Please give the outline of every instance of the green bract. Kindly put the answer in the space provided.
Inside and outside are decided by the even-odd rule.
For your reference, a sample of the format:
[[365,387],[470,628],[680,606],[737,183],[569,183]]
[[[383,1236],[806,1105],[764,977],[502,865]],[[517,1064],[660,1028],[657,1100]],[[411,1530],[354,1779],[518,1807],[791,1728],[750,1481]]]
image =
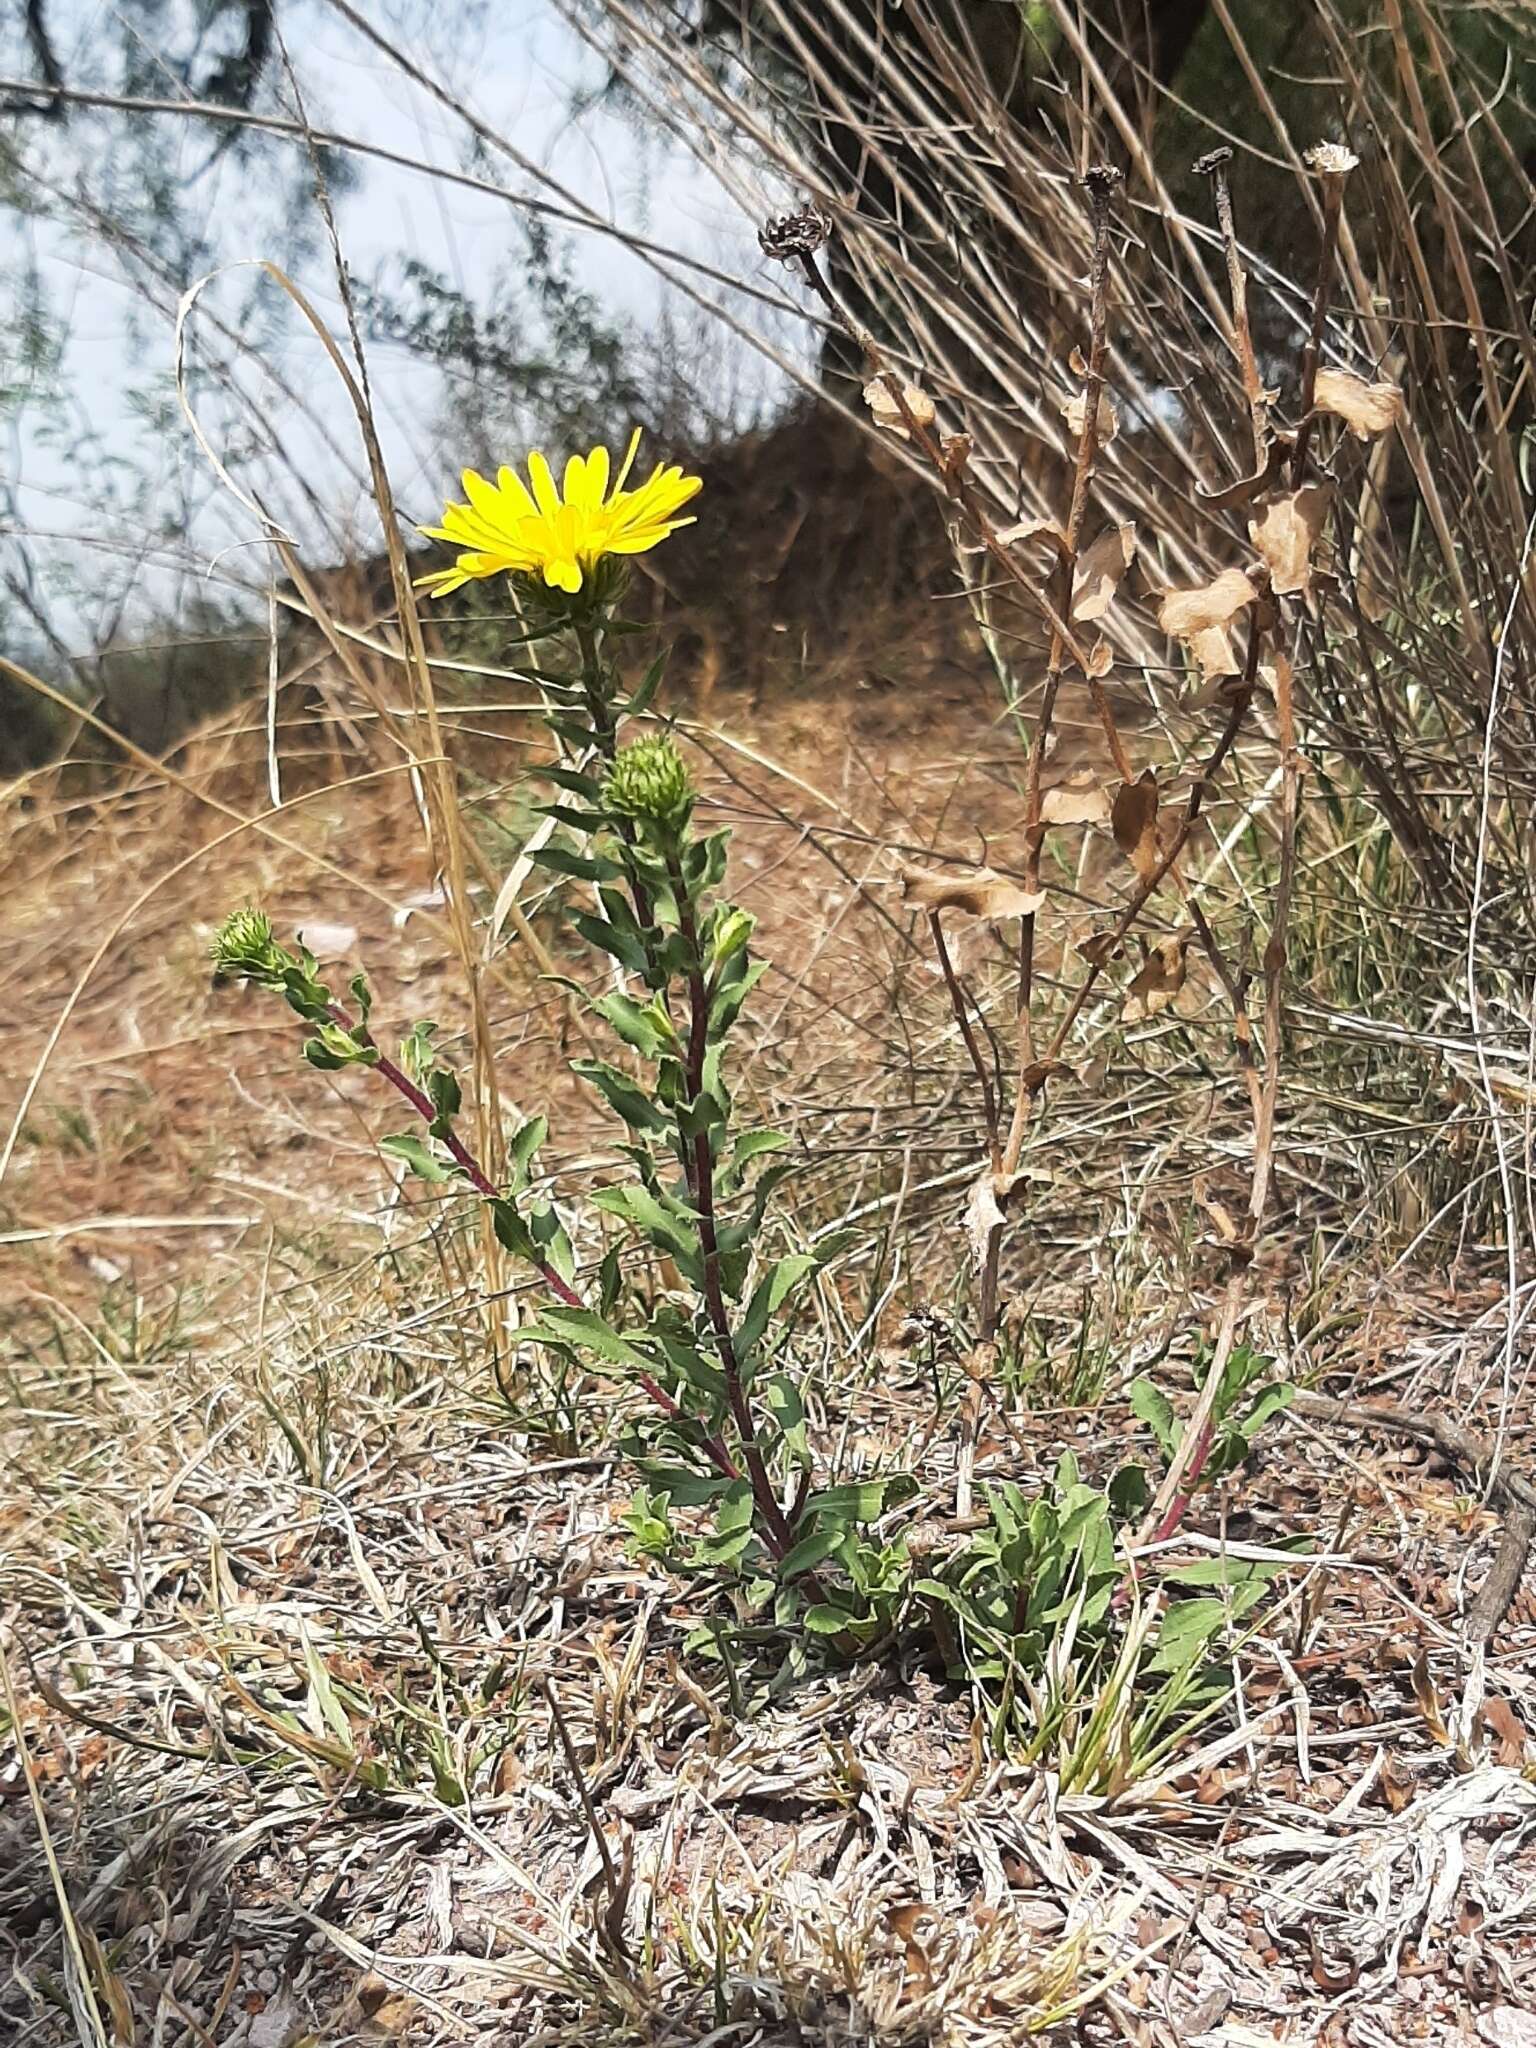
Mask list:
[[212,943],[211,952],[217,970],[227,975],[276,981],[292,958],[276,941],[270,921],[260,910],[247,907],[230,914],[219,928]]
[[673,740],[664,735],[653,735],[625,747],[617,753],[603,787],[604,798],[611,810],[622,817],[654,823],[675,834],[686,828],[696,797],[689,770]]

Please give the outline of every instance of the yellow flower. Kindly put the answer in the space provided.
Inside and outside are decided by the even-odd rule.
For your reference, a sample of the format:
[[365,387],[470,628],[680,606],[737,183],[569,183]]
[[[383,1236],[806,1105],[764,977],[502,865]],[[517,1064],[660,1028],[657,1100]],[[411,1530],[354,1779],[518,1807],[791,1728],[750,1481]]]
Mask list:
[[625,488],[640,440],[637,428],[610,490],[610,457],[605,447],[568,459],[559,491],[544,454],[533,452],[527,460],[531,488],[509,467],[501,467],[494,485],[471,469],[461,477],[468,504],[448,503],[441,526],[420,531],[461,548],[454,566],[419,579],[430,596],[441,596],[473,580],[514,572],[541,575],[547,585],[575,594],[602,556],[645,553],[692,519],[676,516],[701,487],[701,480],[675,467],[657,467],[647,481],[632,489]]

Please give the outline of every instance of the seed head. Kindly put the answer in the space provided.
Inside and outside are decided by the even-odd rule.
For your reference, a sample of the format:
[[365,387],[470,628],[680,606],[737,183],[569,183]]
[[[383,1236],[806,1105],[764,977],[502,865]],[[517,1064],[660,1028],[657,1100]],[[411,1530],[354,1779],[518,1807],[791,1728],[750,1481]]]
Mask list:
[[1232,161],[1234,152],[1229,145],[1221,145],[1200,156],[1191,166],[1193,174],[1200,176],[1212,176],[1219,172],[1224,172]]
[[1326,181],[1343,181],[1359,162],[1359,157],[1344,144],[1323,142],[1315,145],[1305,152],[1304,160],[1313,171]]
[[759,232],[760,246],[768,256],[786,262],[812,256],[828,241],[832,231],[832,222],[826,214],[812,204],[798,210],[769,218]]
[[610,808],[621,815],[654,823],[677,833],[688,821],[696,796],[689,770],[674,742],[665,735],[652,735],[635,742],[619,751],[605,783],[605,795]]

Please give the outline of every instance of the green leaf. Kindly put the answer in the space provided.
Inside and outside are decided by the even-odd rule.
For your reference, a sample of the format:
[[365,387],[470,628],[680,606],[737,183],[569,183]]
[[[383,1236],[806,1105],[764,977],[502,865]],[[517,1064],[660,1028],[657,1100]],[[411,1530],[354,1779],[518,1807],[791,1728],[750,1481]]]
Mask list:
[[524,1326],[519,1335],[531,1341],[546,1339],[578,1346],[632,1372],[650,1372],[652,1362],[629,1340],[593,1311],[554,1305],[545,1308],[536,1322]]
[[526,1120],[513,1136],[508,1149],[508,1168],[510,1184],[514,1192],[520,1192],[527,1182],[534,1159],[547,1137],[548,1126],[546,1117],[539,1115]]
[[575,1271],[574,1254],[566,1231],[556,1210],[549,1203],[537,1203],[526,1212],[531,1237],[546,1262],[568,1283],[574,1281]]
[[673,1536],[669,1514],[671,1499],[665,1491],[653,1492],[641,1487],[621,1518],[631,1531],[634,1547],[646,1555],[662,1555],[670,1548]]
[[788,1297],[821,1263],[816,1254],[798,1253],[779,1258],[754,1291],[737,1331],[737,1347],[745,1360],[761,1341],[771,1320]]
[[817,1604],[808,1609],[803,1618],[806,1629],[813,1634],[824,1636],[842,1635],[853,1623],[856,1618],[831,1604]]
[[775,1373],[761,1382],[761,1396],[764,1405],[779,1428],[784,1447],[802,1470],[809,1466],[810,1460],[804,1403],[797,1387],[785,1373]]
[[1188,1672],[1204,1654],[1211,1641],[1224,1627],[1232,1616],[1228,1604],[1219,1598],[1179,1600],[1170,1605],[1159,1626],[1156,1651],[1146,1667],[1148,1672],[1178,1675]]
[[1167,1398],[1157,1386],[1147,1378],[1139,1376],[1130,1384],[1129,1403],[1132,1413],[1151,1429],[1165,1457],[1172,1457],[1180,1439],[1181,1427]]
[[696,1138],[709,1134],[728,1122],[728,1104],[708,1088],[704,1088],[691,1101],[679,1102],[676,1112],[678,1127],[687,1137]]
[[1293,1399],[1296,1389],[1290,1383],[1282,1383],[1269,1388],[1259,1396],[1238,1427],[1244,1440],[1249,1446],[1265,1422],[1288,1407]]
[[387,1155],[403,1160],[417,1176],[433,1184],[445,1184],[455,1177],[453,1171],[434,1155],[425,1141],[413,1131],[385,1136],[379,1140],[379,1149]]
[[776,1567],[782,1578],[791,1578],[814,1568],[839,1549],[846,1540],[846,1528],[833,1524],[818,1528],[795,1543]]
[[747,947],[757,920],[749,913],[734,906],[722,906],[716,920],[710,943],[712,961],[717,971]]
[[908,1499],[917,1491],[916,1482],[907,1474],[894,1474],[882,1479],[842,1483],[812,1495],[805,1507],[805,1516],[818,1518],[833,1517],[859,1524],[875,1521],[884,1513]]
[[703,1395],[706,1400],[723,1408],[727,1398],[726,1382],[720,1368],[706,1359],[686,1326],[668,1327],[663,1315],[658,1314],[647,1333],[648,1339],[659,1347],[670,1367],[687,1384]]
[[458,1080],[452,1069],[442,1066],[434,1066],[427,1078],[427,1092],[437,1112],[430,1127],[433,1136],[444,1138],[449,1134],[453,1117],[457,1115],[462,1105],[462,1091]]
[[435,1061],[436,1056],[433,1041],[438,1027],[432,1020],[421,1020],[414,1024],[409,1035],[401,1041],[399,1049],[399,1063],[410,1079],[419,1085],[423,1084]]
[[[1261,1560],[1213,1556],[1171,1569],[1164,1576],[1167,1583],[1181,1586],[1230,1588],[1246,1585],[1263,1585],[1289,1569],[1286,1563],[1275,1559]],[[1306,1540],[1298,1544],[1296,1562],[1307,1562]]]
[[622,1284],[621,1259],[621,1246],[615,1242],[604,1254],[598,1267],[598,1290],[600,1311],[606,1319],[610,1318],[618,1302]]
[[569,826],[584,835],[600,831],[608,821],[600,811],[557,803],[549,803],[534,807],[537,812]]
[[1143,1466],[1132,1463],[1120,1467],[1113,1476],[1108,1487],[1108,1498],[1112,1512],[1120,1521],[1127,1521],[1145,1511],[1150,1502],[1151,1492]]
[[536,850],[531,857],[539,867],[563,876],[588,881],[609,880],[620,871],[616,864],[604,858],[575,852],[553,845],[546,845]]
[[651,662],[641,681],[629,698],[624,708],[626,717],[638,717],[648,708],[654,697],[663,677],[668,656],[665,650]]
[[750,1483],[744,1479],[733,1482],[723,1496],[716,1514],[716,1530],[724,1534],[751,1527],[753,1512],[753,1495]]
[[658,1133],[666,1129],[666,1119],[645,1093],[627,1076],[607,1062],[584,1059],[570,1061],[572,1071],[592,1082],[612,1108],[632,1130]]
[[615,1215],[628,1222],[655,1246],[679,1259],[697,1263],[701,1258],[698,1232],[691,1213],[674,1204],[670,1205],[638,1183],[627,1183],[596,1190],[591,1197],[592,1205],[603,1212]]
[[767,963],[760,961],[752,963],[740,978],[718,989],[709,1006],[709,1028],[713,1036],[723,1036],[736,1022],[747,998],[767,971]]
[[733,1192],[740,1186],[746,1170],[753,1160],[786,1149],[792,1143],[786,1133],[769,1128],[755,1128],[744,1131],[737,1135],[732,1146],[729,1161],[722,1166],[718,1176],[722,1191],[728,1194]]
[[303,1046],[303,1056],[320,1071],[334,1071],[354,1065],[375,1066],[380,1056],[377,1047],[360,1043],[353,1035],[331,1022],[322,1022],[316,1036],[306,1040]]
[[631,1459],[642,1475],[667,1494],[674,1505],[682,1509],[704,1505],[718,1498],[733,1482],[714,1472],[694,1472],[685,1467],[666,1464],[636,1452]]
[[591,1008],[606,1020],[621,1039],[648,1059],[654,1059],[663,1051],[676,1047],[677,1039],[669,1018],[656,1000],[642,1006],[623,992],[614,992],[592,1002]]
[[574,926],[588,942],[617,959],[626,970],[637,975],[643,974],[646,964],[646,949],[637,932],[624,929],[606,918],[585,912],[574,915]]
[[495,1235],[503,1247],[517,1257],[533,1263],[537,1258],[537,1251],[530,1232],[510,1200],[498,1198],[490,1203]]
[[351,979],[348,986],[359,1011],[362,1029],[367,1032],[373,1001],[372,993],[366,978],[361,972]]
[[693,1561],[702,1564],[731,1564],[737,1562],[754,1541],[752,1488],[746,1480],[734,1481],[721,1496],[716,1512],[714,1532],[700,1541],[693,1552]]
[[536,771],[541,778],[568,792],[596,801],[600,796],[600,783],[597,778],[559,763],[546,763]]

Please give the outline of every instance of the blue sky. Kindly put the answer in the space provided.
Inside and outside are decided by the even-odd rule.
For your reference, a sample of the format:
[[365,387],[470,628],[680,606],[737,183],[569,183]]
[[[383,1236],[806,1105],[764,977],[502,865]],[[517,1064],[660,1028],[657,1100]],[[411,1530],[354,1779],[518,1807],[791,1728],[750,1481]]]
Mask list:
[[[19,294],[29,264],[68,337],[60,377],[63,407],[43,403],[9,365],[3,551],[22,569],[73,653],[168,607],[201,578],[259,587],[270,570],[257,519],[221,486],[178,412],[173,375],[172,290],[149,308],[111,245],[82,217],[81,206],[131,213],[135,196],[121,151],[121,115],[85,109],[60,126],[15,124],[27,159],[56,189],[53,221],[10,216],[3,224],[7,293]],[[756,247],[755,222],[699,167],[593,97],[602,65],[547,0],[448,6],[358,0],[366,19],[583,206],[764,290],[782,289]],[[242,266],[212,281],[191,318],[195,354],[206,345],[231,364],[248,411],[204,390],[198,416],[234,478],[278,514],[320,558],[376,539],[356,436],[335,371],[299,320],[262,351],[298,401],[218,339],[206,315],[245,327],[257,262],[285,248],[270,167],[251,175],[233,154],[215,155],[206,125],[187,121],[172,131],[184,204],[204,227],[216,265]],[[365,142],[531,192],[542,187],[495,151],[474,152],[470,127],[320,0],[298,0],[280,16],[310,121]],[[341,245],[357,276],[410,256],[428,261],[473,296],[483,292],[514,244],[505,201],[419,172],[359,158],[357,185],[337,205]],[[440,445],[437,373],[397,347],[370,344],[367,364],[396,497],[411,515],[432,515],[456,473],[458,451]],[[688,300],[612,237],[575,232],[568,243],[580,279],[643,329],[668,311],[687,329],[700,318]],[[112,90],[119,85],[125,10],[101,0],[53,0],[56,45],[69,83]],[[710,380],[767,404],[785,387],[784,374],[722,328],[710,341]],[[301,265],[299,282],[338,334],[342,310],[325,248]],[[0,33],[0,65],[9,77],[32,73],[15,22]],[[810,345],[803,323],[767,318],[779,347],[802,357]],[[186,90],[146,44],[151,90],[175,99]],[[189,49],[191,8],[160,35],[171,49]],[[12,639],[29,631],[11,602],[5,615]],[[738,297],[736,313],[760,327],[763,313]],[[0,306],[5,332],[16,333],[16,306]],[[764,184],[763,211],[784,198]]]

